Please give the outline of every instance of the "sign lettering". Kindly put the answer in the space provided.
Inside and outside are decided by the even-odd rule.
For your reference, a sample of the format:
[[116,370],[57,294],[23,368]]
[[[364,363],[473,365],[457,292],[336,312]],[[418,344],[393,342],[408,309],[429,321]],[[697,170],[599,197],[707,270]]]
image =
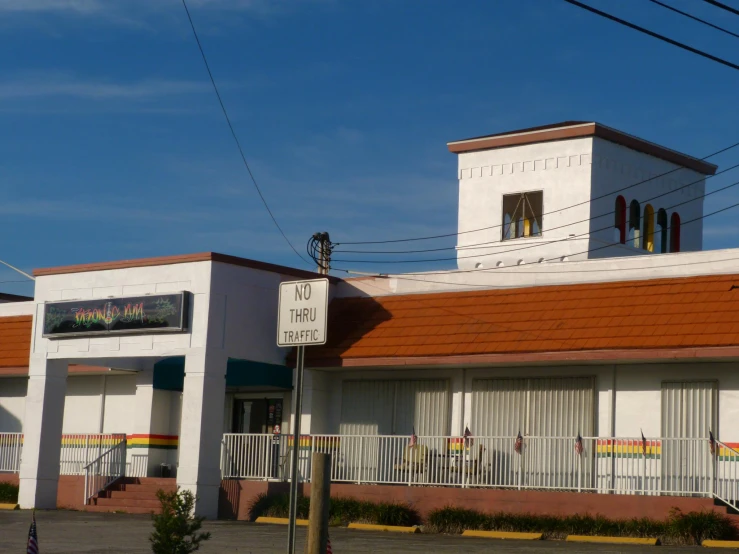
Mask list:
[[51,302],[45,304],[44,313],[44,337],[82,336],[151,332],[177,332],[186,329],[187,296],[185,292],[172,294],[110,299]]
[[326,319],[328,300],[328,279],[318,279],[318,280],[286,282],[280,285],[280,298],[278,312],[278,333],[277,342],[279,346],[311,345],[326,344]]

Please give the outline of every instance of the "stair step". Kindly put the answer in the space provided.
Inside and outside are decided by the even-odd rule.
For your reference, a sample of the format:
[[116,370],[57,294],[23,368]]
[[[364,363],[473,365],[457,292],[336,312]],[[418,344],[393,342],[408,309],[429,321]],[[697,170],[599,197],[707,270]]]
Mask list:
[[155,493],[144,491],[136,491],[126,490],[122,491],[115,490],[111,491],[108,491],[108,494],[100,498],[119,499],[125,499],[158,500]]
[[86,511],[95,512],[116,512],[134,514],[144,514],[159,513],[159,508],[156,509],[143,507],[127,507],[105,506],[92,505],[84,507]]
[[126,484],[124,490],[127,492],[145,492],[150,494],[155,495],[158,490],[162,490],[166,492],[175,492],[177,488],[176,484],[166,484],[162,485],[154,484]]
[[176,478],[167,478],[145,477],[139,477],[135,478],[126,478],[125,482],[126,484],[147,485],[172,485],[176,486]]
[[98,498],[96,502],[96,506],[105,506],[115,508],[139,507],[153,509],[160,508],[161,504],[157,499],[115,498]]

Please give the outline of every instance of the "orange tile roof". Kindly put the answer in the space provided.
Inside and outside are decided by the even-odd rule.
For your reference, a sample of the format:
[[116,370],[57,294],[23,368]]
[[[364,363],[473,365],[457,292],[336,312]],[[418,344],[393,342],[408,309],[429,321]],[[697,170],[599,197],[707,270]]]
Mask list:
[[306,359],[312,367],[330,367],[361,359],[465,356],[532,353],[554,353],[605,350],[624,350],[643,351],[651,349],[667,349],[739,346],[739,274],[698,277],[494,290],[372,297],[339,298],[332,301],[329,310],[328,344],[306,349]]
[[27,367],[29,363],[32,323],[32,316],[20,316],[4,317],[0,318],[0,368],[15,367]]

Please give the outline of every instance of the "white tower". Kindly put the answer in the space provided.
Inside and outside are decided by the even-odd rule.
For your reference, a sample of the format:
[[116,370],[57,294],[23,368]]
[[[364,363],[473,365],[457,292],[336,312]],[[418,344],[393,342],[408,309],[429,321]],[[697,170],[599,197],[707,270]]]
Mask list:
[[705,175],[714,175],[717,166],[593,122],[565,122],[557,124],[450,142],[447,148],[458,155],[459,205],[457,257],[459,269],[464,269],[681,251],[702,250],[702,222]]

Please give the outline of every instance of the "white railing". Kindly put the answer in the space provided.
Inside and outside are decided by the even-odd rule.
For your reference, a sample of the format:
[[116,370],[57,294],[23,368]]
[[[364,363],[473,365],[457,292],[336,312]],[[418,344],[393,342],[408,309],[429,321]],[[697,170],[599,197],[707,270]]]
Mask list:
[[118,445],[121,441],[125,442],[126,438],[126,434],[63,434],[60,458],[60,475],[83,475],[85,466],[98,458],[105,452],[112,447]]
[[84,489],[84,501],[87,505],[91,498],[120,478],[125,476],[126,464],[126,440],[124,435],[123,439],[105,451],[90,463],[84,466],[83,471],[85,484]]
[[[311,452],[332,453],[331,479],[338,482],[575,491],[619,494],[715,496],[735,507],[739,496],[739,452],[717,442],[715,457],[711,455],[709,441],[705,439],[659,438],[608,438],[586,437],[582,438],[582,454],[577,454],[574,437],[524,437],[520,452],[515,449],[516,437],[417,437],[416,446],[410,446],[410,436],[311,435],[301,437],[298,473],[301,480],[309,480]],[[287,435],[226,434],[222,446],[222,477],[270,480],[288,480],[292,437]]]
[[739,452],[733,448],[717,440],[715,455],[715,483],[714,496],[735,509],[739,509]]
[[19,472],[23,440],[23,435],[20,433],[0,433],[0,472],[8,472],[15,473]]
[[147,477],[148,467],[148,455],[144,454],[131,454],[126,464],[126,470],[125,475],[128,477]]

